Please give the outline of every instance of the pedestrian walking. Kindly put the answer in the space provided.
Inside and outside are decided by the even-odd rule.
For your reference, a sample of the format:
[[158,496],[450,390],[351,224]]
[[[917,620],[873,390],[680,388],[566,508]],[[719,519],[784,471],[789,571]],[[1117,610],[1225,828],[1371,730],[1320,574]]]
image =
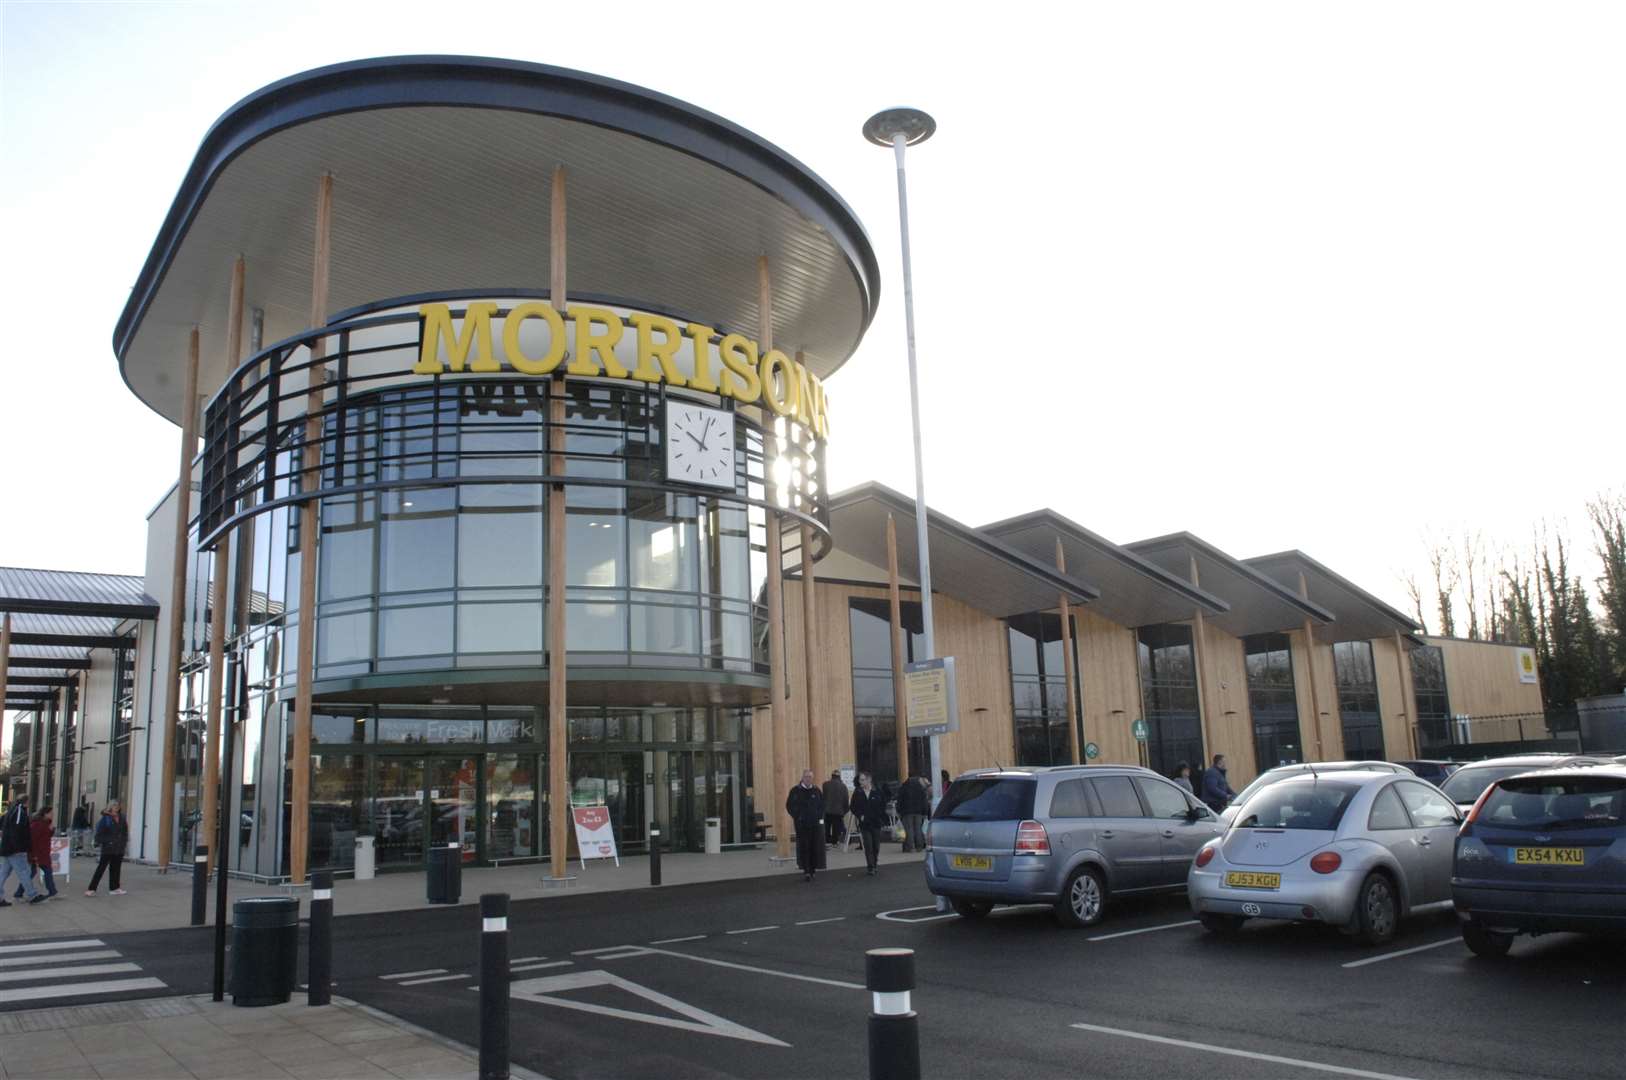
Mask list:
[[1211,767],[1204,772],[1201,799],[1216,813],[1222,813],[1236,793],[1228,784],[1225,754],[1215,754]]
[[31,905],[46,900],[35,887],[29,865],[29,857],[32,846],[32,825],[27,806],[27,796],[19,794],[0,821],[0,907],[12,906],[11,901],[4,899],[6,887],[12,874],[17,875]]
[[804,881],[812,882],[815,872],[824,863],[824,794],[815,782],[812,769],[805,769],[800,783],[792,788],[786,800],[786,810],[794,823],[798,866],[803,871]]
[[834,770],[823,786],[823,795],[825,807],[824,819],[827,845],[834,846],[840,844],[845,835],[845,817],[849,809],[850,795],[848,788],[841,778],[839,770]]
[[90,832],[90,812],[86,801],[82,796],[79,803],[75,809],[71,821],[71,831],[74,843],[73,848],[75,854],[83,854],[85,836]]
[[907,778],[900,788],[897,798],[897,810],[906,831],[902,851],[925,851],[924,822],[930,808],[930,798],[925,778],[918,775]]
[[866,871],[869,876],[875,876],[878,872],[878,852],[881,835],[888,823],[886,799],[883,793],[874,789],[871,776],[867,773],[860,773],[858,777],[858,787],[851,796],[851,809],[857,825],[866,861]]
[[84,895],[95,896],[104,872],[108,874],[110,895],[126,895],[121,886],[121,868],[128,837],[128,824],[123,814],[119,800],[110,800],[95,828],[94,839],[100,850],[100,860]]
[[1191,769],[1189,763],[1185,761],[1180,761],[1177,766],[1171,778],[1175,785],[1180,787],[1188,793],[1195,794],[1191,778]]
[[[39,874],[44,885],[46,899],[58,899],[59,895],[54,879],[52,860],[51,842],[54,835],[54,824],[53,811],[47,806],[34,816],[31,827],[30,861]],[[19,898],[24,894],[20,885],[15,896]]]

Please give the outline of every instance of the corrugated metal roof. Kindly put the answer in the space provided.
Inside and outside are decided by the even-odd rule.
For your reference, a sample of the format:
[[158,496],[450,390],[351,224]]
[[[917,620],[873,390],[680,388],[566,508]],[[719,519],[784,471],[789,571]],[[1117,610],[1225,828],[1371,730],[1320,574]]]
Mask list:
[[[6,567],[0,567],[0,612],[60,615],[101,616],[99,623],[131,618],[156,618],[158,604],[144,593],[144,579],[136,576]],[[93,632],[106,633],[111,630],[99,630]]]

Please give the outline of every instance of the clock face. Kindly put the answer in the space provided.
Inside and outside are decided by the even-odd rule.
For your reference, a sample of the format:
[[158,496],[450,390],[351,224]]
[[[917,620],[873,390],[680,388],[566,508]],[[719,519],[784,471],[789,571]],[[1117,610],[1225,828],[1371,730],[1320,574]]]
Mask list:
[[734,417],[731,412],[678,402],[668,401],[665,426],[666,474],[668,480],[733,490],[735,486]]

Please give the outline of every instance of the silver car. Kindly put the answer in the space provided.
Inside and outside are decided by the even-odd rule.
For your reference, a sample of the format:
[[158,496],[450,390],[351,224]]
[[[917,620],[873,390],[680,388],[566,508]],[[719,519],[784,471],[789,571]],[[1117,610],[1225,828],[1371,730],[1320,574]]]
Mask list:
[[1402,764],[1373,760],[1352,761],[1298,763],[1275,767],[1259,775],[1236,796],[1221,814],[1221,820],[1228,826],[1234,819],[1238,808],[1257,791],[1272,784],[1313,771],[1318,774],[1343,771],[1362,771],[1412,774],[1412,770]]
[[1129,766],[1063,766],[1059,767],[979,770],[954,779],[930,821],[925,866],[926,882],[932,893],[949,898],[956,912],[969,919],[986,915],[995,904],[1052,904],[1062,925],[1080,928],[1098,923],[1112,897],[1177,890],[1185,886],[1187,868],[1203,845],[1222,831],[1216,815],[1185,791],[1151,770]]
[[1450,905],[1453,844],[1462,816],[1442,791],[1408,774],[1346,771],[1323,775],[1309,773],[1262,788],[1241,805],[1230,830],[1198,851],[1187,878],[1190,905],[1206,929],[1216,933],[1234,932],[1252,918],[1328,923],[1373,945],[1390,940],[1400,919],[1424,909]]

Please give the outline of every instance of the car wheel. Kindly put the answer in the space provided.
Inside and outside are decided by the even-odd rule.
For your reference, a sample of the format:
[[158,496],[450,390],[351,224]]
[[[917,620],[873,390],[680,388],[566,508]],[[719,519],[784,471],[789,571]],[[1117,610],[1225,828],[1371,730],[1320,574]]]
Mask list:
[[988,915],[994,906],[991,901],[981,901],[955,897],[950,900],[954,911],[961,917],[967,919],[980,919]]
[[1357,898],[1356,915],[1359,936],[1366,944],[1376,945],[1388,942],[1395,934],[1399,910],[1398,899],[1393,885],[1389,878],[1379,873],[1371,873],[1363,882]]
[[1104,880],[1099,872],[1092,867],[1082,866],[1075,869],[1068,878],[1056,905],[1056,914],[1061,924],[1072,929],[1097,925],[1103,917],[1106,898],[1106,890]]
[[1504,958],[1510,950],[1514,935],[1510,933],[1490,931],[1472,922],[1464,922],[1461,928],[1462,938],[1469,950],[1477,956],[1488,958]]
[[1206,931],[1219,935],[1232,935],[1238,932],[1246,921],[1245,916],[1206,912],[1199,914],[1199,920]]

